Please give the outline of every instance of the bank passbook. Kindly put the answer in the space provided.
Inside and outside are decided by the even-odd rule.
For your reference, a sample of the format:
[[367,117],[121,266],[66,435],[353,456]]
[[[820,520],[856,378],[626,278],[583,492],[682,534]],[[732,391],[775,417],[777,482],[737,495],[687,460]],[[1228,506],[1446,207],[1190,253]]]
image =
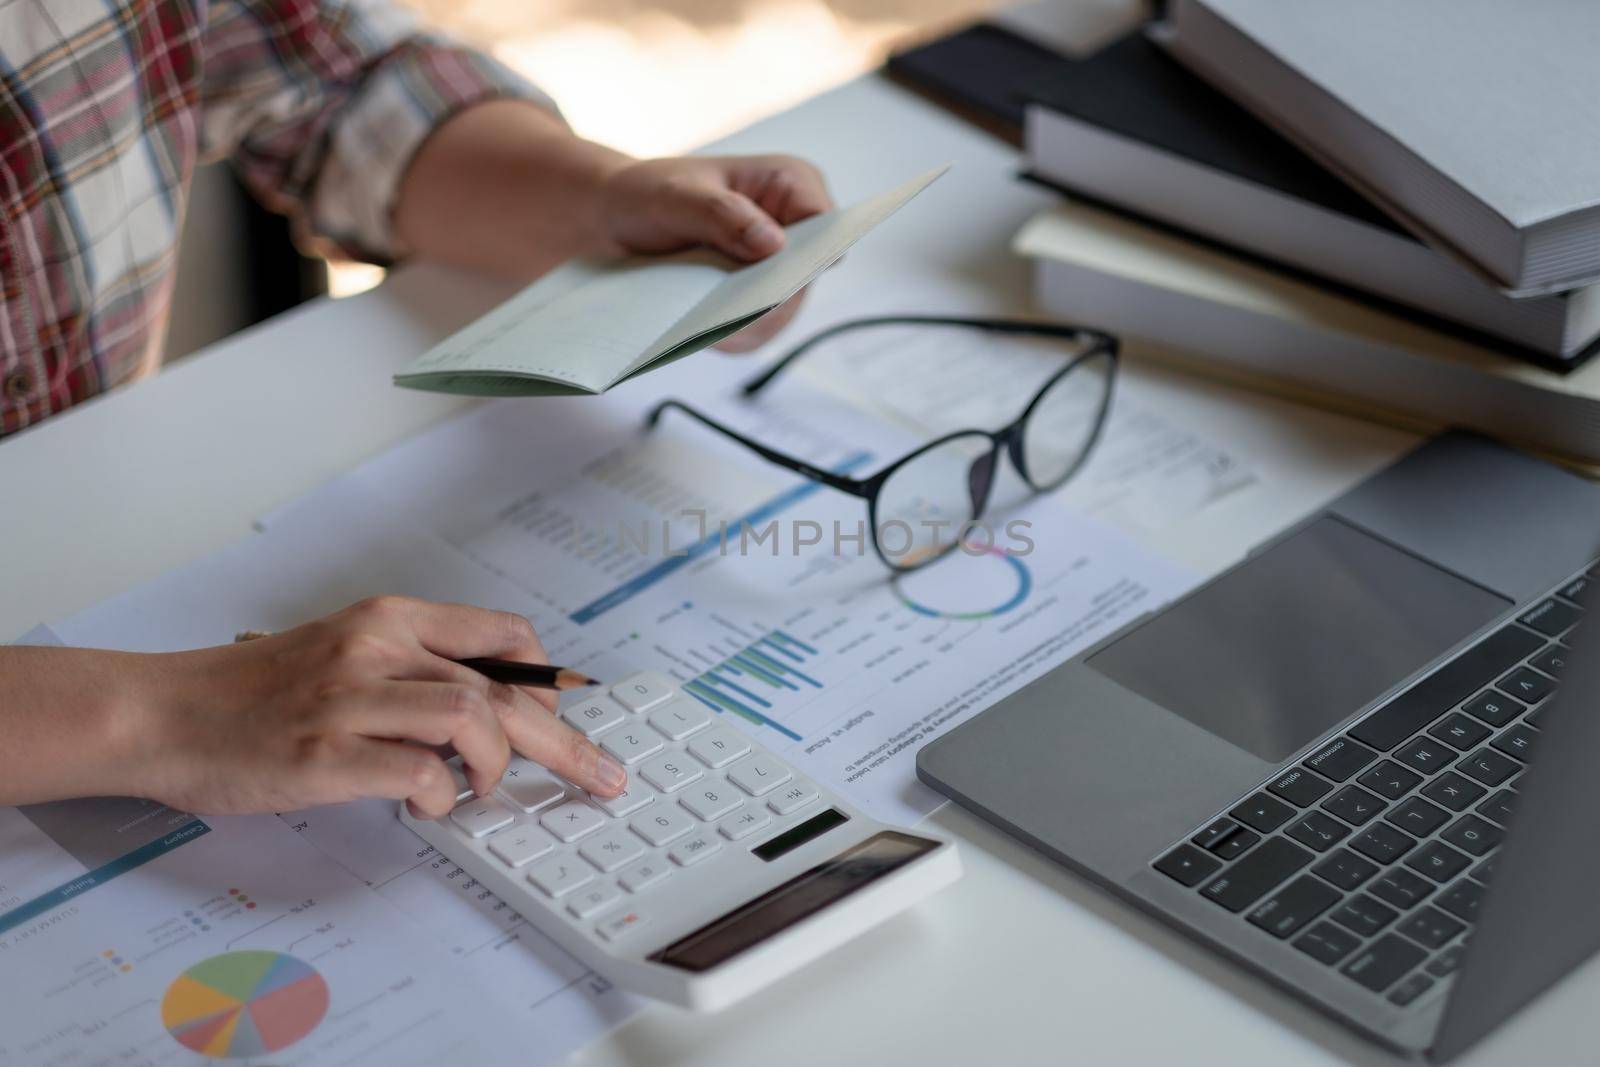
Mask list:
[[943,166],[864,201],[787,226],[785,248],[761,261],[742,265],[719,253],[704,249],[663,256],[636,257],[603,264],[580,262],[558,268],[427,352],[393,379],[403,387],[475,396],[533,396],[598,394],[636,375],[715,344],[784,302],[841,257],[848,249],[944,173]]

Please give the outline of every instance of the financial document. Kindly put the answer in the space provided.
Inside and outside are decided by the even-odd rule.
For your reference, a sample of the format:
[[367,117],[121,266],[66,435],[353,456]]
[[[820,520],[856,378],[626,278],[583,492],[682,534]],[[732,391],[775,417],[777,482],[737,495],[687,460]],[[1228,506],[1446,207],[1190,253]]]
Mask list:
[[448,952],[395,934],[411,923],[271,816],[200,819],[147,802],[107,797],[0,809],[0,970],[6,995],[0,999],[0,1064],[197,1064],[229,1059],[279,1063],[330,1062],[373,1065],[500,1062],[517,1048],[506,1030],[485,1026],[471,988],[450,980]]
[[[405,444],[304,499],[266,525],[271,536],[290,519],[303,531],[356,505],[374,524],[430,532],[535,605],[528,612],[553,660],[602,678],[644,668],[663,669],[712,710],[887,822],[914,823],[941,801],[914,776],[919,745],[1190,586],[1192,575],[1054,496],[1030,496],[1014,474],[1002,477],[988,531],[973,545],[911,574],[895,577],[872,549],[864,502],[768,464],[678,413],[667,411],[654,429],[643,428],[652,393],[631,402],[624,394],[534,419],[525,406],[492,404]],[[779,384],[759,403],[712,397],[708,409],[750,435],[828,469],[868,474],[926,438],[796,380]],[[328,537],[348,520],[328,521]]]

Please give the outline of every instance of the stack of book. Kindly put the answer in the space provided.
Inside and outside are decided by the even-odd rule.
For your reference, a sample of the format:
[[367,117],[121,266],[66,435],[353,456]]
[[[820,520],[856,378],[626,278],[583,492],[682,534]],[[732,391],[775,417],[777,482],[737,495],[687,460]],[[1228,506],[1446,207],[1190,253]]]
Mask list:
[[1050,312],[1112,330],[1189,363],[1432,424],[1468,426],[1593,464],[1600,463],[1600,361],[1587,363],[1600,349],[1600,71],[1590,47],[1600,36],[1600,7],[1557,0],[1343,0],[1337,4],[1259,0],[1174,0],[1163,23],[1127,36],[1083,59],[1063,60],[1028,88],[1023,138],[1029,174],[1069,193],[1060,208],[1028,224],[1016,247],[1038,260],[1037,297]]

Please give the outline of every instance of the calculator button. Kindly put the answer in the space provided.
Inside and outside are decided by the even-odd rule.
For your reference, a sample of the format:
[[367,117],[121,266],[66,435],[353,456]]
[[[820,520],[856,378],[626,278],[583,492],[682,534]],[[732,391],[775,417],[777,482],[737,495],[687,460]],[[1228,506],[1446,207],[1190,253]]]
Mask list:
[[694,823],[683,813],[674,807],[663,805],[655,805],[630,820],[629,826],[652,845],[658,847],[673,841],[694,829]]
[[781,816],[790,814],[817,800],[819,794],[815,788],[804,782],[791,782],[768,800],[768,805],[774,813]]
[[730,840],[737,841],[758,831],[770,824],[772,818],[759,808],[749,808],[726,817],[719,824],[719,831]]
[[650,788],[635,781],[630,781],[628,787],[617,796],[608,798],[592,797],[593,802],[611,816],[620,818],[628,815],[651,803],[656,795]]
[[652,858],[637,863],[620,874],[619,883],[630,892],[639,892],[662,881],[669,875],[671,868],[664,860]]
[[531,825],[510,826],[490,837],[487,843],[490,852],[510,867],[518,868],[551,851],[555,844],[548,834]]
[[645,924],[647,920],[638,913],[631,911],[599,923],[596,927],[596,933],[605,940],[614,941],[640,926]]
[[710,724],[710,712],[696,700],[678,699],[652,711],[649,716],[649,723],[672,741],[682,740]]
[[525,813],[532,814],[560,801],[565,795],[564,787],[558,780],[542,767],[525,759],[514,757],[499,785],[499,792],[503,798]]
[[516,818],[513,809],[497,799],[491,797],[472,800],[457,806],[451,814],[452,821],[473,838],[481,838],[510,824]]
[[681,842],[669,851],[669,856],[673,862],[686,867],[705,859],[720,849],[720,842],[708,833],[699,833]]
[[581,920],[596,915],[612,906],[621,900],[623,894],[614,886],[607,883],[596,887],[585,889],[573,895],[568,904],[568,911]]
[[570,801],[541,815],[541,824],[563,842],[572,842],[600,828],[605,822],[604,815],[583,801]]
[[704,772],[700,766],[679,752],[668,752],[648,760],[639,769],[639,775],[664,793],[670,793],[702,777]]
[[723,767],[751,751],[751,744],[734,730],[724,727],[719,727],[690,741],[688,747],[691,754],[704,763],[713,768]]
[[635,835],[630,834],[622,827],[618,827],[588,839],[580,848],[580,854],[602,871],[611,872],[638,858],[645,851]]
[[713,778],[699,783],[684,791],[680,801],[686,808],[703,821],[714,821],[736,808],[742,803],[742,799],[736,790],[722,780]]
[[792,772],[783,764],[769,755],[762,753],[741,761],[728,772],[729,779],[752,796],[763,796],[792,778]]
[[625,721],[627,716],[623,708],[615,702],[604,697],[592,697],[562,711],[562,719],[589,738],[593,738]]
[[593,869],[569,854],[560,854],[537,863],[528,871],[528,880],[550,896],[558,898],[586,884],[594,879]]
[[633,712],[644,712],[666,701],[673,695],[674,687],[670,679],[657,672],[642,672],[611,688],[612,697]]
[[661,750],[665,744],[660,735],[643,724],[634,722],[622,729],[612,731],[602,738],[600,745],[625,764],[633,764]]

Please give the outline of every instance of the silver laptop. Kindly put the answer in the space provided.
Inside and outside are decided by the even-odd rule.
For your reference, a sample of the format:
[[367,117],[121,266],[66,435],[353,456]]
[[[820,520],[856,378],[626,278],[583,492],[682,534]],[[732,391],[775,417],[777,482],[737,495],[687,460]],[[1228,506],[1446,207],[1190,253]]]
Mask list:
[[989,821],[1392,1048],[1442,1061],[1459,1053],[1600,947],[1600,856],[1592,841],[1600,816],[1600,653],[1580,626],[1597,580],[1589,574],[1600,539],[1600,485],[1478,437],[1453,433],[1427,443],[1181,600],[1129,626],[921,751],[920,777]]

